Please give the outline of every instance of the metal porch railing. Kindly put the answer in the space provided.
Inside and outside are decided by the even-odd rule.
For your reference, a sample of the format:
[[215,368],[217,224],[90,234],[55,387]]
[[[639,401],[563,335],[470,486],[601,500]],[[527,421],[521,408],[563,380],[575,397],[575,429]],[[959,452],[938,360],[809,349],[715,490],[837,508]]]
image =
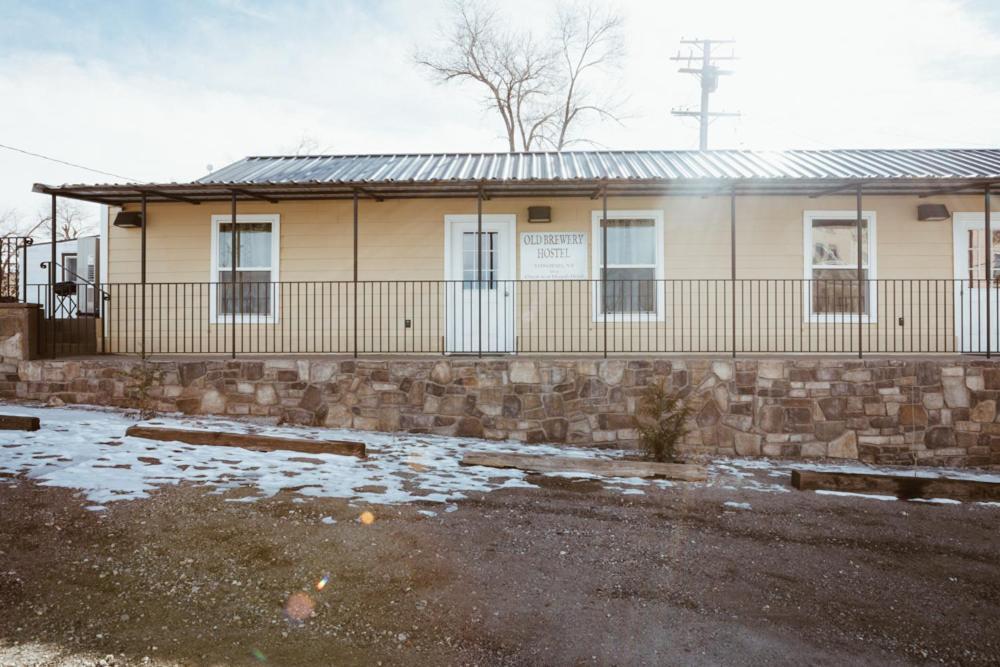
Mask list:
[[93,287],[107,298],[100,319],[102,350],[118,354],[458,354],[565,353],[590,355],[680,353],[744,354],[765,353],[859,354],[892,353],[976,353],[997,348],[997,324],[987,322],[987,291],[993,319],[1000,308],[997,289],[987,290],[984,281],[937,279],[808,280],[798,279],[698,279],[608,280],[605,295],[600,280],[532,281],[347,281],[212,283],[119,283]]

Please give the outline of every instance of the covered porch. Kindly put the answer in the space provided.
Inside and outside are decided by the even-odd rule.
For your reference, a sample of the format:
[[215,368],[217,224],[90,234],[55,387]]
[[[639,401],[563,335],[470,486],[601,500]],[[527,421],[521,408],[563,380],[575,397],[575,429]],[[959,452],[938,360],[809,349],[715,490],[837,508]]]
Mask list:
[[[101,304],[98,326],[101,353],[140,355],[376,354],[439,355],[566,354],[596,355],[691,353],[724,355],[968,353],[992,356],[997,347],[998,290],[986,276],[994,276],[990,198],[1000,181],[1000,159],[991,151],[793,151],[780,154],[716,151],[708,153],[674,152],[249,158],[190,184],[35,186],[50,198],[69,197],[113,206],[119,224],[139,227],[126,232],[137,237],[136,274],[114,273],[92,284]],[[983,220],[963,272],[927,273],[915,257],[911,274],[899,267],[889,278],[875,274],[875,212],[886,202],[968,201],[975,196]],[[837,202],[837,211],[821,211],[815,233],[855,244],[854,260],[791,270],[748,252],[741,233],[750,208],[764,202]],[[616,240],[623,220],[645,226],[662,255],[662,211],[670,200],[705,209],[716,223],[708,254],[645,265],[633,255],[622,259]],[[387,234],[380,207],[398,207],[393,219],[406,220],[406,207],[442,206],[444,261],[360,251],[367,235]],[[525,275],[525,239],[571,233],[543,218],[558,206],[573,207],[580,227],[590,268],[571,277]],[[148,235],[184,216],[191,210],[212,223],[210,280],[168,279],[172,244],[163,234],[150,245]],[[315,220],[350,229],[346,253],[328,260],[278,247],[279,225],[306,206]],[[511,209],[529,213],[504,227]],[[159,259],[161,266],[151,281],[149,265]],[[718,236],[723,216],[728,238]],[[266,267],[254,258],[270,253]],[[59,262],[52,258],[50,285]]]

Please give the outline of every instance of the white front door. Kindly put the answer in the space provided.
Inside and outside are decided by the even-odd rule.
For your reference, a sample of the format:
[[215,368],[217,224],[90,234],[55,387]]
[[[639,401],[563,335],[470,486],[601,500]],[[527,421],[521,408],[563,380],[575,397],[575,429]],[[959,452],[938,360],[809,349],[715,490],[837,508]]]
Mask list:
[[[516,219],[514,215],[482,215],[481,255],[476,249],[477,215],[450,215],[445,218],[446,232],[445,252],[446,350],[450,353],[514,353],[516,344],[514,303],[515,285],[515,233]],[[477,259],[482,256],[482,270],[480,275]]]
[[[955,213],[953,224],[954,235],[955,297],[955,310],[956,336],[961,352],[985,352],[987,347],[987,317],[986,312],[987,298],[985,266],[985,217],[983,213]],[[991,311],[989,318],[992,342],[991,349],[995,352],[1000,350],[1000,317],[997,312],[1000,305],[1000,267],[996,264],[1000,258],[1000,230],[992,226],[992,256],[991,263],[992,283],[989,290]]]

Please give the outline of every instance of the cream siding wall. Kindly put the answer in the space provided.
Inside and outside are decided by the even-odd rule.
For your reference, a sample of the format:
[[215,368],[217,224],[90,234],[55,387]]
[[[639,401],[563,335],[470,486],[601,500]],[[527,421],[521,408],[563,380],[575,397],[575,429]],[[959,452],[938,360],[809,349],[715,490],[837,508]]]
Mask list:
[[[444,217],[450,214],[475,214],[475,199],[431,199],[374,201],[363,199],[360,206],[359,273],[363,281],[436,281],[444,279]],[[308,202],[239,202],[238,213],[280,213],[280,281],[351,281],[352,266],[352,205],[350,201],[312,201]],[[855,200],[851,195],[822,197],[741,197],[737,199],[737,276],[743,279],[801,279],[804,271],[802,214],[806,210],[854,210]],[[729,277],[730,241],[728,197],[611,198],[608,209],[663,210],[665,276],[669,279],[716,279]],[[952,222],[917,222],[918,197],[872,197],[864,197],[864,209],[877,212],[877,278],[953,279]],[[298,295],[286,284],[279,324],[239,328],[243,349],[273,349],[277,351],[349,351],[353,303],[348,285],[298,286]],[[672,284],[662,296],[667,316],[665,322],[612,326],[612,349],[627,350],[643,344],[656,349],[725,350],[730,346],[729,293],[722,283],[687,284],[684,296]],[[229,203],[193,205],[170,203],[149,205],[147,273],[149,283],[204,283],[211,280],[211,215],[229,213]],[[381,302],[359,318],[364,350],[439,351],[445,325],[441,319],[445,298],[440,288],[410,285],[411,294],[399,295],[399,287],[371,286],[364,303],[372,307],[376,289]],[[566,284],[557,303],[555,292],[522,295],[517,309],[519,349],[584,350],[600,344],[600,325],[591,322],[589,286]],[[231,332],[207,322],[207,293],[193,287],[153,288],[147,294],[147,341],[151,351],[227,351]],[[517,231],[583,231],[592,245],[591,212],[602,208],[599,198],[496,198],[483,202],[483,213],[505,213],[517,216]],[[764,301],[744,302],[744,320],[757,322],[757,341],[740,331],[738,340],[771,350],[787,349],[789,332],[804,348],[821,349],[824,335],[829,346],[830,327],[801,325],[801,295],[793,283],[774,284],[774,306],[784,309],[785,319],[757,317],[754,309]],[[139,283],[140,230],[110,227],[108,283]],[[139,291],[118,287],[110,312],[112,349],[135,351]],[[950,328],[948,304],[942,303],[912,331],[929,335]],[[902,334],[889,325],[888,303],[880,303],[880,325],[865,335],[883,335],[886,348]],[[936,197],[953,211],[982,211],[982,201],[977,197]],[[551,205],[553,221],[547,225],[526,222],[528,205]],[[854,327],[842,326],[832,333],[854,336]],[[543,338],[553,332],[563,337],[561,342]],[[403,320],[410,318],[414,327],[404,328]],[[942,341],[927,341],[927,350]]]

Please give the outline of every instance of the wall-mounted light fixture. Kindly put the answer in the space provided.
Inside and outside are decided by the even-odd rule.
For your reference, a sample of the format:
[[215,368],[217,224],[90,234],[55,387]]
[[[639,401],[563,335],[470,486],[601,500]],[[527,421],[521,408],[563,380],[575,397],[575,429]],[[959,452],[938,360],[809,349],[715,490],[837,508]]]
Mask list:
[[122,211],[117,214],[113,223],[114,226],[122,228],[138,228],[142,227],[142,216],[141,212],[130,212]]
[[918,205],[918,220],[923,221],[944,221],[950,219],[951,215],[946,205],[940,204],[927,203]]
[[528,223],[546,223],[551,222],[551,206],[528,206]]

